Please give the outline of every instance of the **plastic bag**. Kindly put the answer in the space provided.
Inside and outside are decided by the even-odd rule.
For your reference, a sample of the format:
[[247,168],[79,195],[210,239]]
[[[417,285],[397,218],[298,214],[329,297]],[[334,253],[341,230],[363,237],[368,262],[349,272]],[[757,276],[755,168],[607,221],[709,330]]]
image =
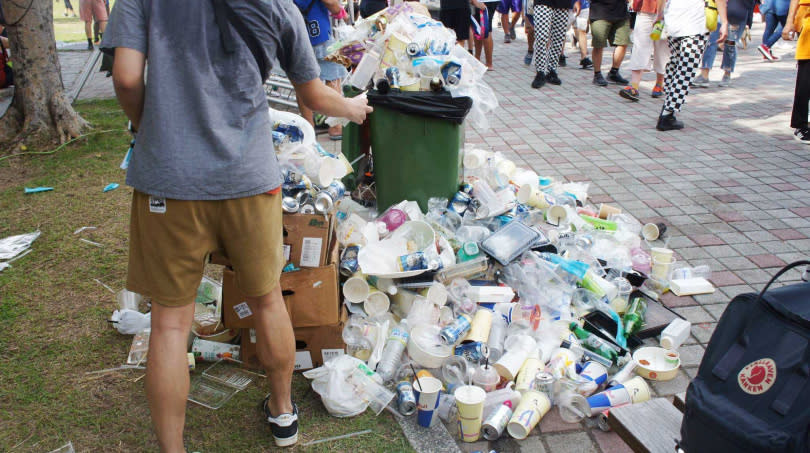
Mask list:
[[41,233],[39,230],[31,233],[8,237],[0,240],[0,260],[10,260],[30,247],[33,242],[38,238]]
[[482,131],[488,130],[490,126],[489,117],[490,112],[494,111],[499,105],[498,100],[493,90],[485,82],[480,82],[474,85],[464,85],[450,92],[454,96],[462,96],[472,99],[472,106],[467,115],[467,119],[475,129]]
[[376,107],[383,107],[403,113],[417,115],[423,117],[441,119],[461,124],[473,105],[473,100],[467,97],[453,97],[447,93],[419,92],[390,93],[385,95],[381,95],[374,91],[368,94],[369,105]]
[[364,362],[347,355],[341,355],[328,361],[322,366],[302,373],[305,377],[312,380],[312,389],[320,395],[323,403],[330,415],[338,417],[350,417],[358,415],[365,411],[369,403],[358,397],[352,387],[346,384],[347,379],[356,368]]
[[133,335],[151,327],[151,313],[144,314],[137,311],[126,309],[115,310],[111,317],[111,321],[120,334]]

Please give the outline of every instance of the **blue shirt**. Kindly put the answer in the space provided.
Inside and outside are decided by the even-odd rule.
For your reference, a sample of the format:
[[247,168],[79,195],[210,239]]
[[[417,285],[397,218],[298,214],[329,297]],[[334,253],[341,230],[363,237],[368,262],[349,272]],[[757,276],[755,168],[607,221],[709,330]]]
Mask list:
[[319,0],[294,0],[295,5],[298,7],[301,13],[307,15],[304,18],[309,36],[310,42],[314,47],[327,41],[331,38],[331,23],[328,10],[324,4]]

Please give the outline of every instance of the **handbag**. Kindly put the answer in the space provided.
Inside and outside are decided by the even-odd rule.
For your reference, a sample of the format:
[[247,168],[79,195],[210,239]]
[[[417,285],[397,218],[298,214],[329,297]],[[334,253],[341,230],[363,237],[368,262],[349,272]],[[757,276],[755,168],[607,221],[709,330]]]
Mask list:
[[716,2],[715,0],[705,0],[705,15],[706,27],[711,33],[717,29],[718,21],[718,12]]

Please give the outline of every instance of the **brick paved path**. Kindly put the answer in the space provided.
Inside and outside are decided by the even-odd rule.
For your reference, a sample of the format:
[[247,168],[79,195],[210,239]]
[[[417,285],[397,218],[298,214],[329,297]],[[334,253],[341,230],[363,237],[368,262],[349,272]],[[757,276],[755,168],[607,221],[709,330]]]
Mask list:
[[[740,52],[731,88],[718,88],[720,57],[711,76],[713,87],[693,90],[680,117],[687,125],[683,131],[657,132],[654,126],[663,101],[649,98],[653,76],[646,73],[641,86],[642,100],[635,104],[618,97],[619,86],[597,87],[591,84],[592,72],[576,68],[579,53],[566,46],[570,66],[558,69],[563,85],[530,89],[533,71],[521,63],[527,47],[521,27],[518,40],[505,46],[500,30],[495,30],[495,71],[487,74],[487,81],[500,97],[501,107],[493,114],[491,130],[480,133],[468,127],[466,141],[501,152],[541,174],[574,181],[590,181],[590,201],[616,204],[642,221],[665,221],[669,226],[669,246],[675,249],[677,260],[694,265],[708,264],[713,269],[712,282],[719,288],[715,295],[679,298],[668,294],[662,301],[693,323],[692,338],[679,349],[684,366],[675,380],[651,385],[658,397],[683,392],[701,360],[705,345],[728,301],[738,294],[759,289],[780,266],[810,254],[810,148],[793,140],[788,124],[796,74],[790,45],[777,45],[773,52],[786,58],[776,63],[764,63],[755,47],[760,41],[762,24],[754,24],[754,43]],[[466,451],[482,450],[547,452],[621,452],[630,450],[614,433],[604,433],[588,424],[564,424],[554,408],[542,421],[539,427],[525,442],[506,440],[490,445],[484,442],[460,446]],[[74,83],[89,52],[60,52],[66,88]],[[80,98],[112,97],[111,81],[95,73]],[[324,139],[324,146],[331,150],[339,146]],[[606,52],[603,70],[609,69],[610,58]]]

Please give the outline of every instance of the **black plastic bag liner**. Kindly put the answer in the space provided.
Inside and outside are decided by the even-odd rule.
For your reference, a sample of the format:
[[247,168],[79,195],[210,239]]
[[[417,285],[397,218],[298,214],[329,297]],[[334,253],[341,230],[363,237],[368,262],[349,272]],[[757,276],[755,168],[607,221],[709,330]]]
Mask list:
[[440,93],[428,92],[393,92],[383,95],[373,89],[367,95],[369,105],[374,107],[378,106],[388,108],[403,113],[451,121],[461,125],[473,104],[472,98],[467,97],[453,97],[447,92]]

